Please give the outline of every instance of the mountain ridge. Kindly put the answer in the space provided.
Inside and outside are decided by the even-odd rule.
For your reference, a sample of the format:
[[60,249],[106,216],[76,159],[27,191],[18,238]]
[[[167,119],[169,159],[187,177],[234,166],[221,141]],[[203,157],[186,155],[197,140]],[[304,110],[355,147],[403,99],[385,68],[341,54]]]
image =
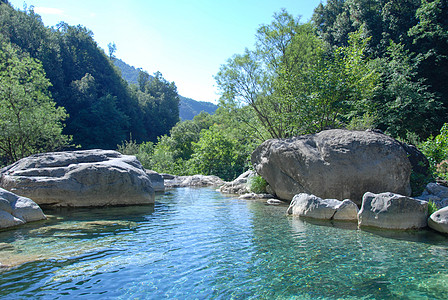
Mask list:
[[[215,112],[218,107],[216,104],[210,102],[200,101],[194,100],[194,99],[179,95],[180,100],[179,109],[179,116],[181,120],[192,120],[195,116],[199,114],[203,111],[212,114]],[[128,64],[122,60],[117,58],[113,58],[114,65],[120,69],[122,76],[128,83],[133,84],[138,84],[138,75],[142,68],[136,68]]]

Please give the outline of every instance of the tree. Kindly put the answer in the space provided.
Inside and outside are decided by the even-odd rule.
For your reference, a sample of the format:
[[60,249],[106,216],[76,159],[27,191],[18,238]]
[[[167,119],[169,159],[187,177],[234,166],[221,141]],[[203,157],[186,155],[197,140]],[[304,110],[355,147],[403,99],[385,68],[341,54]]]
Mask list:
[[109,58],[111,60],[115,58],[115,55],[114,55],[117,49],[116,44],[113,42],[108,44]]
[[360,31],[349,36],[348,45],[327,51],[310,23],[301,24],[284,11],[274,16],[274,20],[270,26],[262,26],[257,33],[257,51],[246,50],[245,55],[236,55],[221,67],[216,79],[222,93],[222,101],[229,103],[237,103],[250,106],[256,114],[260,123],[272,138],[281,138],[301,134],[314,133],[325,129],[345,126],[356,114],[350,113],[352,109],[361,110],[360,106],[367,105],[378,78],[374,70],[370,69],[369,60],[365,54],[366,46],[369,39],[364,39]]
[[211,175],[215,175],[225,180],[229,181],[233,179],[243,172],[245,165],[238,161],[245,158],[243,158],[238,155],[238,142],[231,137],[225,134],[223,130],[220,129],[218,125],[214,125],[209,129],[201,132],[200,139],[197,143],[193,143],[194,147],[194,153],[189,163],[193,172],[197,174]]
[[40,62],[30,57],[8,43],[2,42],[0,46],[0,143],[0,156],[4,162],[9,163],[38,152],[55,150],[67,145],[71,138],[62,134],[62,122],[68,116],[62,107],[57,108],[48,91],[50,83],[46,77]]
[[431,132],[434,133],[441,127],[446,120],[448,112],[448,88],[447,84],[448,78],[448,1],[444,0],[435,0],[431,1],[423,0],[420,7],[415,14],[419,22],[409,30],[409,34],[413,39],[413,43],[418,60],[416,68],[417,72],[416,76],[427,84],[430,92],[434,93],[443,103],[444,110],[438,112],[441,117],[437,125]]

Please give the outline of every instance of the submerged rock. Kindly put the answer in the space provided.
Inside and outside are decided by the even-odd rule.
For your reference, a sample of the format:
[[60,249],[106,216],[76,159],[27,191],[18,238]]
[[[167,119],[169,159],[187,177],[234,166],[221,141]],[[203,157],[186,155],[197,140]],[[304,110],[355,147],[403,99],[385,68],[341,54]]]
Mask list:
[[145,204],[154,203],[154,190],[149,176],[135,156],[123,155],[116,151],[104,150],[86,150],[80,151],[57,152],[38,154],[25,158],[1,170],[0,186],[23,196],[31,198],[38,204],[61,206],[96,206]]
[[303,136],[287,139],[273,139],[263,142],[252,154],[251,159],[257,173],[265,179],[280,199],[290,200],[297,194],[303,193],[312,194],[322,198],[350,199],[360,206],[365,191],[378,192],[390,191],[409,196],[411,192],[409,180],[411,172],[411,164],[405,150],[399,142],[383,134],[364,131],[352,131],[336,129],[323,131],[317,134]]
[[423,228],[427,226],[427,220],[428,202],[393,193],[386,193],[376,194],[368,192],[363,197],[362,206],[358,214],[358,225],[362,227],[366,226],[387,229],[397,229],[402,230]]
[[340,220],[353,221],[357,220],[358,209],[355,203],[347,199],[343,201],[341,201],[334,199],[323,199],[314,195],[303,193],[295,195],[287,211],[288,214],[317,219],[330,220]]
[[428,226],[433,229],[439,232],[448,234],[448,206],[437,211],[432,214],[431,215],[428,220]]
[[47,218],[43,213],[41,209],[35,202],[28,198],[20,196],[0,188],[0,228],[5,228],[19,225],[34,221],[43,220]]

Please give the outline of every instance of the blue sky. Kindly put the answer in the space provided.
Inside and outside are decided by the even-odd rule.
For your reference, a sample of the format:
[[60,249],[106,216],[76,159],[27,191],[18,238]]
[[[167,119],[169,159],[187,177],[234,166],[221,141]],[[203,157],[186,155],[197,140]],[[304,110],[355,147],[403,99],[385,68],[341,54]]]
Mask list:
[[53,26],[62,20],[71,25],[81,24],[93,31],[95,39],[101,48],[106,49],[109,42],[114,42],[117,47],[116,56],[131,65],[142,68],[151,74],[159,70],[168,81],[174,81],[181,95],[201,101],[217,102],[219,97],[213,76],[217,73],[221,65],[234,54],[243,53],[245,48],[253,49],[254,39],[257,28],[262,24],[269,24],[272,20],[272,15],[283,8],[296,17],[300,15],[303,22],[308,21],[311,17],[314,9],[322,0],[165,0],[130,0],[126,1],[108,0],[8,0],[14,7],[23,9],[24,3],[34,6],[35,11],[40,14],[45,25]]

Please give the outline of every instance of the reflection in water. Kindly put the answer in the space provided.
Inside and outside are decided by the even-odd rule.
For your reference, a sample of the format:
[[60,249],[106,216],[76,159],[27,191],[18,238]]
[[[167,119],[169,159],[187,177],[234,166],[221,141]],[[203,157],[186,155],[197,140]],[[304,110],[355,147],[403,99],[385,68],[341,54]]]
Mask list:
[[335,222],[318,222],[287,216],[285,207],[268,206],[258,201],[246,201],[224,196],[210,189],[173,189],[169,194],[157,196],[155,206],[124,207],[96,209],[62,209],[45,212],[52,217],[40,224],[31,224],[12,230],[0,232],[0,263],[17,266],[0,272],[0,298],[55,298],[92,297],[125,299],[132,298],[269,299],[281,298],[314,299],[320,298],[379,299],[411,299],[420,298],[443,299],[448,292],[447,258],[448,244],[446,237],[428,232],[371,232],[358,230],[355,223]]

